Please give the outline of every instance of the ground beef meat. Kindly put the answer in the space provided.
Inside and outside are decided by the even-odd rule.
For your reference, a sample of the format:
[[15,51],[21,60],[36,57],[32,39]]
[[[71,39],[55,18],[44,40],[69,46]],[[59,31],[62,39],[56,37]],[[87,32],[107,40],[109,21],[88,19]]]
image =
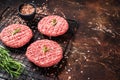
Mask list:
[[13,24],[9,25],[8,27],[6,27],[1,31],[0,36],[1,39],[4,44],[9,47],[14,48],[18,48],[23,46],[27,43],[29,42],[33,35],[31,30],[28,26],[20,24]]
[[52,16],[48,16],[41,19],[38,24],[38,30],[43,34],[49,36],[55,37],[61,35],[62,35],[67,32],[68,28],[69,28],[68,23],[65,19],[59,16],[55,15],[50,15]]
[[48,67],[52,66],[56,64],[61,60],[63,56],[63,52],[61,47],[57,42],[50,40],[44,39],[42,40],[38,40],[34,42],[27,48],[26,55],[29,60],[38,66],[43,67]]

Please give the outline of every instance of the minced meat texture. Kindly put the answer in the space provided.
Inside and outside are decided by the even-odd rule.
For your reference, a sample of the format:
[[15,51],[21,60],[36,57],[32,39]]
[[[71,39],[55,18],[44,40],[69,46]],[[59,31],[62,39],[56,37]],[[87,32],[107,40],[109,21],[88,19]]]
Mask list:
[[34,42],[27,48],[26,55],[29,60],[35,64],[40,67],[48,67],[52,66],[56,64],[61,60],[63,56],[63,52],[61,47],[57,42],[50,40],[44,39],[42,40],[38,40]]
[[3,29],[0,34],[0,38],[5,45],[12,48],[18,48],[23,46],[27,43],[29,42],[32,37],[33,36],[32,31],[29,27],[21,24],[12,24],[8,26]]
[[46,17],[45,17],[40,20],[38,24],[38,30],[43,34],[49,36],[53,36],[54,37],[62,35],[67,32],[68,28],[69,28],[68,23],[65,19],[59,16],[55,15],[51,15]]

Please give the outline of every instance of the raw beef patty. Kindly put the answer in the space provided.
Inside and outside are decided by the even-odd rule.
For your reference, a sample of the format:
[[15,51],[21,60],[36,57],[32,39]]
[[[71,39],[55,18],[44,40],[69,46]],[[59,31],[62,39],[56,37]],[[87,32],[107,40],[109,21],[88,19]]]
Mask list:
[[29,60],[35,64],[40,67],[48,67],[52,66],[56,64],[61,60],[63,56],[63,52],[61,47],[57,42],[50,40],[44,39],[42,40],[38,40],[34,42],[27,48],[26,55]]
[[41,19],[38,24],[38,29],[41,33],[45,35],[50,36],[56,37],[57,36],[62,35],[67,32],[68,28],[69,28],[68,23],[65,19],[59,16],[55,15],[50,15],[52,16],[48,16]]
[[18,48],[23,46],[27,43],[29,42],[33,35],[31,29],[27,26],[20,24],[13,24],[9,25],[9,26],[4,28],[1,32],[0,34],[0,38],[5,45],[12,48]]

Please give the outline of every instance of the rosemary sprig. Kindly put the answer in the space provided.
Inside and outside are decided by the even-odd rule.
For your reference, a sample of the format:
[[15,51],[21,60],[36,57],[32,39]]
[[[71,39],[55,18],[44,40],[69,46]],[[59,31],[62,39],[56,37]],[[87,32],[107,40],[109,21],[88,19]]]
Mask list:
[[46,45],[44,45],[42,50],[44,54],[48,51],[49,51],[49,50]]
[[23,71],[24,69],[24,65],[21,63],[15,60],[9,55],[9,51],[3,47],[1,45],[0,48],[0,68],[6,71],[7,72],[12,76],[10,77],[16,77],[16,78],[20,76],[20,75]]
[[56,19],[52,19],[51,23],[54,27],[57,23],[57,20]]
[[19,28],[15,29],[12,33],[12,35],[14,35],[19,32],[20,32],[20,30],[22,29]]

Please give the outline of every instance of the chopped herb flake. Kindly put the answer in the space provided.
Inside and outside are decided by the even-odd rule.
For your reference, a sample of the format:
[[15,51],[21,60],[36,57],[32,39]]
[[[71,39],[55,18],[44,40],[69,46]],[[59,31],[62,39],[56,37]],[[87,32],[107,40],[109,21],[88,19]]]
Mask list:
[[57,20],[56,19],[52,19],[51,23],[54,27],[57,23]]
[[22,29],[19,28],[15,29],[12,33],[12,35],[14,35],[19,32],[20,32],[20,30]]
[[48,47],[44,45],[43,48],[43,53],[45,53],[50,50],[47,48]]

